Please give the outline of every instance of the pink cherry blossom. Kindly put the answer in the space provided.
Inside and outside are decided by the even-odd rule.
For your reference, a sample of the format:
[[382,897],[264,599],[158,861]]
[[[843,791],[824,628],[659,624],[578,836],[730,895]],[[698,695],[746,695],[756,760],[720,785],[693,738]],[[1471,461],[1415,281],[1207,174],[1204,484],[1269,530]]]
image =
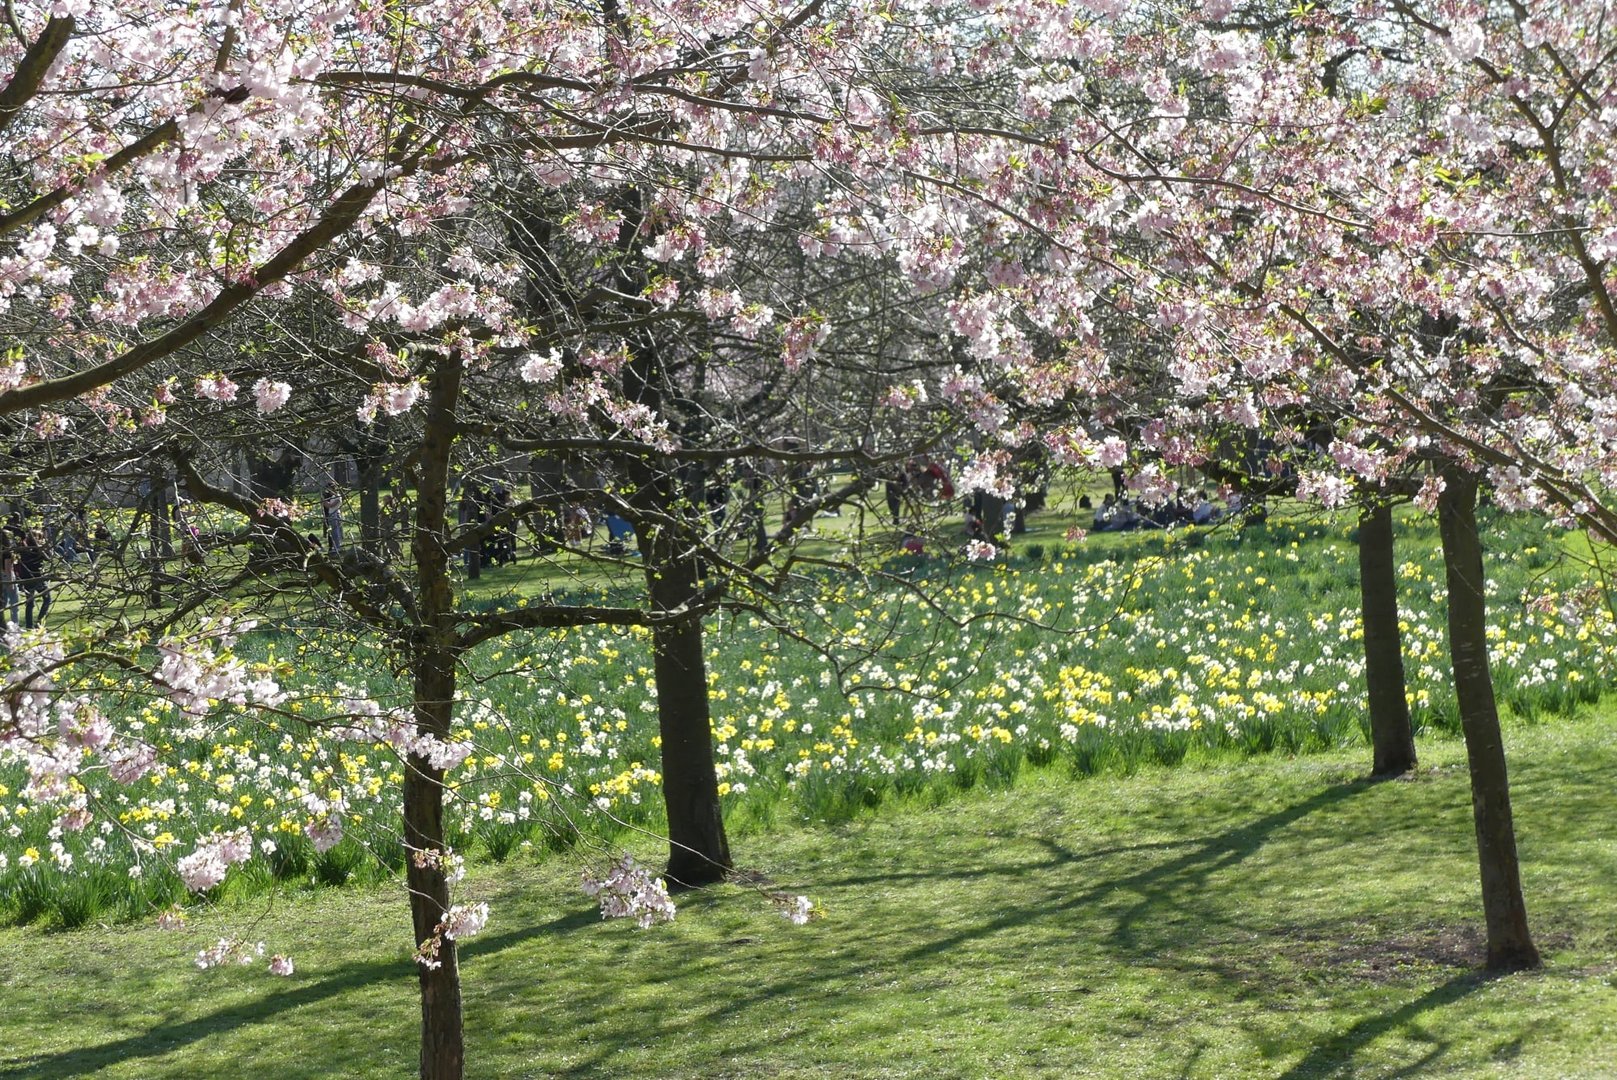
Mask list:
[[289,383],[261,378],[254,383],[253,389],[256,405],[260,412],[266,414],[273,413],[282,407],[290,397],[292,389]]
[[198,397],[226,404],[235,400],[239,387],[226,376],[220,373],[213,373],[197,379],[194,388]]

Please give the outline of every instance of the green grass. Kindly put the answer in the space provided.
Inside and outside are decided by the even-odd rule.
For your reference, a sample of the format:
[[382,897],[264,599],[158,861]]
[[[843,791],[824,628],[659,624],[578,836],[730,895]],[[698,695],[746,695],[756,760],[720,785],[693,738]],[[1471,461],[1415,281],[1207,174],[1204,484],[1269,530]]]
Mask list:
[[[1527,898],[1547,964],[1543,972],[1490,980],[1477,974],[1480,918],[1463,748],[1450,738],[1423,743],[1425,767],[1414,781],[1365,784],[1363,749],[1232,761],[1076,781],[1061,767],[1024,772],[1009,790],[966,792],[934,807],[898,800],[848,823],[755,834],[738,846],[741,860],[824,904],[826,918],[791,928],[753,893],[731,887],[684,899],[678,921],[650,931],[600,921],[573,885],[577,856],[474,868],[467,893],[493,902],[494,918],[464,959],[471,1076],[756,1077],[1608,1077],[1617,1054],[1617,847],[1608,826],[1617,810],[1617,735],[1609,708],[1590,718],[1509,730]],[[145,1077],[406,1075],[414,1066],[416,1008],[405,911],[397,888],[350,888],[261,899],[197,915],[190,930],[0,930],[0,1075]],[[186,958],[222,933],[241,927],[299,963],[286,981],[243,968],[196,972]]]

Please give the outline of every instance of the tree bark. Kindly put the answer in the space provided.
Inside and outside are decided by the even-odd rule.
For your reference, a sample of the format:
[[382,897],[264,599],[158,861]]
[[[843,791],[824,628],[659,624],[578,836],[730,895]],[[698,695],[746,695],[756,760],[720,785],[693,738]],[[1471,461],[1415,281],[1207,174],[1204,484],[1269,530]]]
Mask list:
[[169,479],[166,470],[154,467],[148,473],[148,504],[150,516],[148,522],[149,552],[149,582],[147,592],[147,603],[154,607],[162,605],[163,587],[171,581],[167,573],[165,560],[173,556],[170,514]]
[[1373,750],[1372,777],[1398,776],[1415,768],[1417,758],[1406,691],[1398,607],[1393,522],[1391,507],[1378,502],[1361,507],[1359,523],[1359,556],[1363,639],[1366,668],[1367,702]]
[[1484,577],[1481,547],[1475,516],[1477,478],[1456,466],[1444,470],[1445,489],[1439,499],[1439,516],[1447,581],[1449,638],[1455,684],[1469,765],[1487,939],[1487,965],[1492,971],[1539,967],[1540,957],[1530,935],[1519,870],[1504,749],[1491,676],[1486,636]]
[[[668,822],[670,851],[666,875],[674,887],[694,887],[719,881],[733,868],[719,800],[703,642],[703,625],[699,616],[658,627],[654,630],[654,672],[657,686],[664,798]],[[659,611],[676,610],[696,597],[698,585],[693,561],[665,552],[670,561],[656,564],[659,568],[651,583],[654,608]]]
[[[667,876],[674,887],[694,887],[722,880],[733,867],[723,824],[712,731],[701,616],[694,615],[653,628],[654,676],[656,680],[664,798],[670,845]],[[696,540],[679,527],[660,525],[647,528],[643,517],[635,529],[653,612],[677,612],[695,603],[700,587]],[[627,463],[629,477],[638,489],[633,501],[647,511],[690,520],[693,532],[700,524],[701,509],[688,502],[672,468],[655,469],[639,458]]]
[[[700,615],[657,625],[653,633],[664,797],[671,846],[667,874],[673,887],[694,887],[722,880],[733,867],[723,824],[713,742]],[[634,493],[630,498],[652,609],[659,614],[680,611],[698,598],[700,586],[700,539],[704,531],[705,507],[684,488],[677,463],[636,456],[624,459],[623,466]],[[674,395],[656,338],[647,330],[635,334],[630,361],[622,368],[625,397],[657,415],[672,419],[668,405]],[[619,237],[619,283],[626,295],[638,295],[648,279],[637,253],[639,230],[646,214],[643,193],[626,187],[618,197],[625,214]],[[763,541],[761,506],[757,526]]]
[[[407,853],[406,874],[416,944],[432,939],[450,906],[449,888],[440,863],[418,864],[416,854],[446,851],[443,826],[443,771],[432,768],[426,759],[412,754],[406,764],[404,784],[404,838]],[[461,1080],[464,1068],[462,1008],[456,942],[441,938],[435,967],[418,964],[421,1015],[420,1080]],[[415,713],[419,731],[443,736],[448,734],[455,689],[454,658],[430,654],[418,661],[415,683]]]
[[383,456],[378,452],[365,451],[360,460],[360,520],[362,549],[373,558],[380,559],[384,557],[384,530],[381,511],[381,487]]
[[769,552],[770,544],[765,517],[764,494],[765,484],[756,464],[748,465],[745,477],[745,495],[743,510],[746,516],[746,531],[749,535],[754,555],[763,556]]
[[985,492],[982,501],[982,515],[984,531],[990,539],[999,544],[1006,544],[1011,539],[1005,528],[1007,500],[991,493]]
[[[441,360],[431,379],[417,485],[416,520],[412,542],[421,617],[412,658],[414,681],[414,713],[418,732],[446,739],[450,731],[456,686],[457,641],[447,543],[452,532],[448,510],[448,471],[453,444],[454,414],[464,361],[448,356]],[[443,773],[419,755],[410,755],[406,764],[404,786],[404,831],[408,887],[416,945],[432,939],[450,906],[449,889],[440,860],[431,857],[446,851],[443,823]],[[418,965],[421,1006],[420,1077],[424,1080],[461,1080],[464,1068],[463,1023],[456,942],[441,938],[436,967]]]

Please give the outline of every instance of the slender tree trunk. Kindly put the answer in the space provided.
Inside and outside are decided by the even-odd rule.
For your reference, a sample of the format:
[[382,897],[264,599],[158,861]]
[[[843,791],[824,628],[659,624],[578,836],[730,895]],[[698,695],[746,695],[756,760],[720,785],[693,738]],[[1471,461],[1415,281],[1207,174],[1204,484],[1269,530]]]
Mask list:
[[[468,580],[480,580],[482,568],[482,547],[481,543],[467,545],[462,554],[462,558],[467,574]],[[468,531],[476,529],[483,522],[483,514],[480,509],[473,512],[463,524],[464,529]]]
[[1396,776],[1410,771],[1418,764],[1407,698],[1398,610],[1393,520],[1390,506],[1378,501],[1361,507],[1359,526],[1359,557],[1367,699],[1373,749],[1373,777]]
[[1486,637],[1484,578],[1481,547],[1475,516],[1477,481],[1474,475],[1452,466],[1443,473],[1446,487],[1438,502],[1447,583],[1449,636],[1456,692],[1467,750],[1486,928],[1488,967],[1496,971],[1538,967],[1541,961],[1530,935],[1519,870],[1504,749],[1491,676]]
[[[654,640],[664,797],[671,846],[667,875],[673,886],[693,887],[721,880],[732,867],[719,798],[700,615],[655,626]],[[694,601],[699,595],[699,537],[703,534],[705,507],[683,485],[677,463],[638,456],[626,458],[623,467],[634,492],[629,501],[640,515],[635,525],[653,612],[677,612]],[[672,391],[656,339],[645,330],[636,335],[631,358],[622,371],[625,397],[658,415],[673,419],[667,407]],[[632,187],[619,192],[624,219],[619,238],[619,282],[628,295],[639,294],[648,280],[637,254],[639,228],[645,216],[644,195]],[[674,524],[651,523],[657,518],[672,518]]]
[[[404,786],[404,837],[407,855],[407,881],[416,944],[433,939],[450,905],[449,888],[441,865],[417,859],[417,854],[446,851],[443,824],[443,771],[432,768],[426,759],[412,754],[406,764]],[[464,1067],[462,1008],[456,942],[441,937],[435,967],[418,964],[421,1011],[420,1077],[424,1080],[461,1080]],[[415,683],[415,708],[418,730],[444,737],[448,735],[455,685],[454,658],[434,652],[418,659]]]
[[[657,686],[663,793],[671,848],[666,874],[674,887],[695,887],[722,880],[733,866],[722,818],[703,645],[704,631],[700,615],[657,625],[653,630],[654,674]],[[642,526],[636,529],[653,612],[677,612],[698,600],[700,584],[694,541],[666,526]],[[700,509],[680,502],[682,495],[672,470],[655,472],[644,464],[631,464],[628,471],[638,490],[636,499],[662,514],[679,516],[681,504],[700,521]]]
[[[421,617],[413,653],[414,713],[419,733],[445,738],[449,735],[456,684],[457,647],[453,595],[446,544],[451,534],[448,510],[448,471],[453,442],[453,420],[463,365],[459,357],[445,357],[432,376],[419,461],[415,529],[412,542]],[[434,938],[449,907],[449,888],[438,856],[446,851],[443,823],[443,773],[417,754],[408,757],[404,785],[404,832],[410,905],[417,946]],[[463,1022],[456,942],[441,937],[436,966],[418,965],[421,1005],[420,1077],[424,1080],[461,1080],[464,1068]]]
[[764,480],[753,465],[746,482],[746,497],[743,509],[747,516],[747,530],[750,534],[753,553],[760,556],[769,553],[770,543],[766,523],[763,497]]
[[366,451],[360,459],[360,517],[362,549],[373,558],[380,559],[384,556],[384,532],[381,509],[382,456],[378,453]]
[[147,601],[153,607],[161,605],[164,585],[170,581],[164,562],[173,555],[170,515],[169,480],[166,471],[155,467],[148,474],[150,516],[148,522],[150,576]]
[[[654,669],[657,688],[664,796],[671,848],[666,875],[675,886],[693,887],[720,881],[733,867],[722,816],[714,754],[701,618],[694,618],[659,626],[654,631]],[[663,565],[651,584],[655,610],[674,610],[697,596],[697,581],[693,562],[676,557]]]

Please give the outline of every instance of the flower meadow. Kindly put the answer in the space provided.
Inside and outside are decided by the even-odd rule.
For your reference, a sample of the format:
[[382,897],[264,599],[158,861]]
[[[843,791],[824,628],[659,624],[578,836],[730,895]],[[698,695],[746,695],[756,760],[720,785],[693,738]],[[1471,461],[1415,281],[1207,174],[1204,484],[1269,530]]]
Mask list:
[[[1007,784],[1026,766],[1065,769],[1079,776],[1219,754],[1303,751],[1366,741],[1355,543],[1341,524],[1279,524],[1023,545],[993,564],[905,555],[866,579],[825,579],[802,595],[797,612],[826,646],[814,650],[743,612],[709,620],[709,683],[723,800],[731,830],[743,834],[783,821],[836,821],[892,798],[938,799],[977,784]],[[171,763],[124,784],[108,771],[82,774],[97,823],[76,833],[19,798],[20,777],[0,772],[0,920],[65,926],[147,916],[204,899],[381,878],[403,869],[396,810],[403,766],[386,739],[354,739],[354,725],[309,722],[338,714],[354,689],[383,700],[399,686],[373,655],[331,630],[259,630],[238,646],[240,657],[299,691],[271,710],[239,711],[198,724],[168,698],[123,696],[118,703]],[[592,628],[539,634],[476,654],[449,744],[452,847],[473,861],[558,849],[661,825],[655,688],[648,630]],[[1561,537],[1531,518],[1490,518],[1490,637],[1501,704],[1523,719],[1568,712],[1617,681],[1617,628],[1603,609],[1573,618],[1563,608],[1584,578],[1563,556]],[[1440,547],[1429,520],[1413,518],[1400,530],[1399,573],[1409,697],[1420,733],[1453,730]]]

